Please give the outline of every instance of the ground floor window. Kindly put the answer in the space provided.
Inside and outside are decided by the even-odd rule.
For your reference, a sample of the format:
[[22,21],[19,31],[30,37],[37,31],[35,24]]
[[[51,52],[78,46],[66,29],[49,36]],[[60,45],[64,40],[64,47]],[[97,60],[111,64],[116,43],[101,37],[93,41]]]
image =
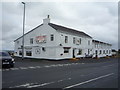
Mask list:
[[44,51],[45,53],[46,49],[45,47],[44,47],[42,47],[42,51]]
[[26,51],[26,56],[32,56],[32,52],[30,51]]
[[64,53],[69,53],[69,48],[64,48]]
[[109,50],[109,54],[111,54],[111,50]]
[[79,49],[77,55],[81,55],[82,53],[82,49]]
[[100,50],[99,54],[102,54],[102,51]]
[[105,50],[103,50],[103,54],[105,54]]
[[99,53],[97,52],[99,51],[95,50],[95,54]]
[[19,51],[19,55],[22,55],[22,51]]

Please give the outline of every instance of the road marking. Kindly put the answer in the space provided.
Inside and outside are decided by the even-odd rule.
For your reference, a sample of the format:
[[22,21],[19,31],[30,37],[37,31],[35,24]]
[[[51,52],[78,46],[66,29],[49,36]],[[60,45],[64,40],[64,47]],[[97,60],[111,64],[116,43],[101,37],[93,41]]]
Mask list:
[[96,80],[110,76],[114,74],[115,73],[112,73],[105,75],[97,77],[98,78],[91,79],[80,83],[68,86],[62,89],[67,89],[81,85],[91,82]]
[[12,68],[9,70],[18,70],[20,68]]
[[114,65],[116,64],[110,64],[112,65],[102,66],[103,67],[109,67]]
[[74,63],[68,64],[70,63],[66,64],[55,64],[51,65],[39,66],[35,66],[23,67],[14,68],[6,69],[1,70],[3,71],[16,70],[24,70],[31,69],[44,68],[56,67],[60,67],[73,65],[82,64],[80,63]]
[[34,83],[27,83],[25,84],[12,87],[8,87],[11,88],[17,88],[22,87],[26,87]]
[[37,85],[29,86],[26,88],[33,88],[43,86],[54,83],[56,82],[48,82],[50,83],[45,83]]
[[36,83],[26,83],[21,85],[10,87],[8,88],[18,88],[22,87],[26,88],[24,87],[29,88],[42,87],[43,86],[55,83],[57,83],[67,80],[71,80],[71,78],[66,78],[68,79],[62,79],[57,81],[53,81],[45,83],[40,84]]

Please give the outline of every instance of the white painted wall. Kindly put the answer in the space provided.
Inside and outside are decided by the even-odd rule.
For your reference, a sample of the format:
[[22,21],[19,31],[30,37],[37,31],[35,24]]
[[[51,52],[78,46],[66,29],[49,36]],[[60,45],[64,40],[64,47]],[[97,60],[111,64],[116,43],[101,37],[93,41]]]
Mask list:
[[[111,46],[106,44],[101,43],[93,42],[93,57],[97,56],[96,55],[96,49],[98,53],[97,54],[98,58],[99,57],[111,56],[112,55],[111,50]],[[100,55],[100,49],[102,53]],[[103,53],[104,51],[105,49],[105,53]],[[107,52],[108,50],[108,54]]]

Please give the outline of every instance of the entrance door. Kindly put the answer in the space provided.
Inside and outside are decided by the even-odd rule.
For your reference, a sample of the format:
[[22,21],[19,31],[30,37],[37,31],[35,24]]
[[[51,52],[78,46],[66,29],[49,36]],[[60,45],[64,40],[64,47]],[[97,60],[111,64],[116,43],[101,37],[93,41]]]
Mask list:
[[73,58],[75,58],[75,49],[73,47]]
[[98,55],[97,56],[98,52],[97,49],[95,52],[96,55],[95,56],[97,59]]

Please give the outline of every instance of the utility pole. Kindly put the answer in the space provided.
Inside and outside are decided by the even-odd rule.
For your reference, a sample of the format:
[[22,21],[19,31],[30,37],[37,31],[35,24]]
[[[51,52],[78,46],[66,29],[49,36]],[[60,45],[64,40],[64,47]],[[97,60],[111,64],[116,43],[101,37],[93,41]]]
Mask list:
[[24,60],[24,36],[25,24],[25,3],[23,1],[22,3],[24,6],[23,19],[23,36],[22,40],[23,38],[22,43],[22,60]]

